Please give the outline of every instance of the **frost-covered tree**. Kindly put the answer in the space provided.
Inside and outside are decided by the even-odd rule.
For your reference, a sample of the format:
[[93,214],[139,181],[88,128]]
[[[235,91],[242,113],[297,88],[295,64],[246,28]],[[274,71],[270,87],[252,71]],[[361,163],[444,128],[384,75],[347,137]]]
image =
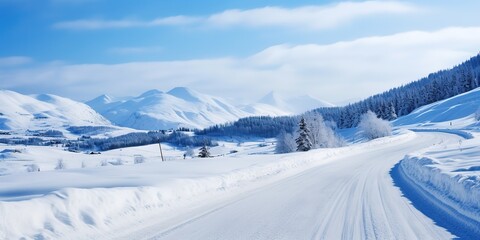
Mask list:
[[36,164],[31,164],[27,166],[27,172],[36,172],[40,171],[40,169],[38,165]]
[[145,162],[145,158],[144,156],[139,154],[135,154],[134,157],[134,164],[140,164]]
[[307,122],[311,144],[313,149],[320,148],[339,147],[344,145],[344,141],[334,132],[331,126],[337,125],[333,122],[329,121],[327,126],[327,124],[319,113],[315,112],[311,112],[306,115]]
[[189,148],[185,151],[184,155],[189,157],[193,157],[195,155],[194,150],[193,148]]
[[55,169],[55,170],[59,170],[66,169],[66,166],[63,160],[64,159],[59,159],[57,162]]
[[210,157],[210,153],[208,148],[206,144],[200,148],[199,151],[198,157],[202,158],[206,158]]
[[287,153],[296,151],[297,146],[293,134],[282,131],[277,137],[277,142],[276,147],[275,149],[276,153]]
[[100,164],[100,166],[104,167],[102,166],[108,166],[109,164],[107,160],[105,159],[103,159]]
[[295,141],[297,145],[297,151],[309,151],[311,148],[312,150],[312,144],[310,138],[310,132],[307,126],[307,124],[304,117],[302,117],[298,125],[299,127],[298,131],[298,135],[299,135]]
[[382,137],[389,136],[392,134],[392,128],[390,122],[384,120],[377,117],[376,114],[371,111],[366,112],[368,113],[363,114],[360,118],[360,122],[358,125],[359,130],[360,130],[362,135],[369,140]]

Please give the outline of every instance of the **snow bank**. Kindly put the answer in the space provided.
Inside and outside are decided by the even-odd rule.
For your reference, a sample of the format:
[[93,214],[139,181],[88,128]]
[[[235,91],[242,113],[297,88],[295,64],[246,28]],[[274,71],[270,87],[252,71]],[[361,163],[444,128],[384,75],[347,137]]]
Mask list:
[[418,132],[442,132],[447,133],[454,134],[466,139],[470,139],[474,138],[473,134],[469,132],[463,130],[455,129],[448,129],[436,128],[434,129],[424,128],[422,129],[410,129],[411,131]]
[[479,140],[474,139],[472,140],[461,140],[457,143],[447,145],[442,143],[438,145],[418,153],[407,155],[400,163],[399,168],[400,174],[405,182],[412,188],[420,194],[427,196],[429,203],[435,205],[435,208],[440,209],[444,219],[449,219],[450,223],[465,229],[471,236],[479,236],[480,232],[480,189],[480,153]]
[[[166,216],[184,207],[200,204],[199,199],[208,202],[225,193],[239,193],[243,190],[255,188],[285,177],[291,176],[307,169],[333,161],[338,154],[343,156],[357,154],[372,146],[382,147],[411,139],[415,134],[411,133],[377,140],[355,146],[333,149],[321,149],[303,153],[296,153],[281,155],[256,155],[228,157],[222,157],[211,159],[198,159],[170,162],[152,162],[138,165],[101,167],[93,169],[83,169],[25,174],[21,176],[12,175],[4,176],[0,180],[0,189],[17,189],[31,182],[32,186],[25,189],[26,192],[45,189],[51,189],[37,197],[12,199],[0,202],[0,239],[18,239],[23,237],[28,239],[61,238],[66,239],[81,235],[87,238],[101,235],[130,226],[146,216]],[[77,186],[72,188],[64,185]],[[36,187],[35,182],[41,182]]]

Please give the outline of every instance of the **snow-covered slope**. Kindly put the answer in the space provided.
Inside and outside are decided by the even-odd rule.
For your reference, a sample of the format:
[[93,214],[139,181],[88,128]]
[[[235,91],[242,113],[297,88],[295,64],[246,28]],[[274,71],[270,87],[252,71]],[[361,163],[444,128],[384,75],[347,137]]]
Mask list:
[[95,109],[112,122],[119,125],[138,129],[151,130],[176,128],[180,127],[199,128],[203,128],[212,125],[236,120],[242,117],[248,116],[247,112],[242,111],[220,98],[200,93],[184,87],[177,87],[165,93],[157,90],[150,90],[137,97],[126,100],[114,101],[109,97],[104,95],[86,103]]
[[399,126],[403,126],[408,125],[416,127],[445,127],[452,128],[466,127],[475,123],[474,114],[480,106],[480,87],[471,91],[440,101],[418,108],[408,115],[399,118],[393,122],[394,125]]
[[19,130],[24,129],[36,130],[55,129],[62,128],[66,126],[86,126],[109,125],[111,123],[88,106],[82,103],[74,101],[70,99],[48,94],[44,94],[29,96],[15,92],[6,90],[0,90],[0,129],[7,130]]
[[325,101],[316,98],[308,95],[299,96],[295,97],[284,97],[273,91],[263,97],[257,102],[243,107],[243,110],[254,115],[268,115],[275,116],[288,115],[299,114],[304,112],[310,110],[321,107],[333,107],[334,105]]

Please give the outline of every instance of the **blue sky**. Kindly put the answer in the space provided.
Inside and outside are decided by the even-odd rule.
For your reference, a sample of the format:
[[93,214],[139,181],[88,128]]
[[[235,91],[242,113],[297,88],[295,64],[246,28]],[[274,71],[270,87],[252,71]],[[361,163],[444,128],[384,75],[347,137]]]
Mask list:
[[334,103],[341,103],[353,99],[359,99],[417,79],[434,71],[450,67],[480,52],[480,22],[478,18],[478,1],[384,1],[269,1],[249,0],[237,1],[71,0],[0,0],[0,88],[13,90],[28,94],[43,92],[57,94],[79,100],[87,100],[103,93],[119,96],[136,95],[153,88],[165,91],[176,86],[187,86],[202,92],[220,96],[240,102],[252,102],[272,90],[291,95],[309,94]]

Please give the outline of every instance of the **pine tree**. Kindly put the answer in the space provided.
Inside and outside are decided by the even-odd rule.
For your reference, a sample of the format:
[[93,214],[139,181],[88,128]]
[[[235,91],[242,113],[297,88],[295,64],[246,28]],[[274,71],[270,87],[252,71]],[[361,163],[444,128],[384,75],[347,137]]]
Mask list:
[[308,151],[312,148],[312,144],[310,138],[310,133],[306,123],[304,117],[302,117],[299,123],[299,131],[298,129],[299,136],[296,140],[297,146],[297,151]]
[[199,150],[199,152],[198,157],[202,158],[206,158],[210,157],[210,153],[208,148],[205,143],[204,146],[202,146]]

